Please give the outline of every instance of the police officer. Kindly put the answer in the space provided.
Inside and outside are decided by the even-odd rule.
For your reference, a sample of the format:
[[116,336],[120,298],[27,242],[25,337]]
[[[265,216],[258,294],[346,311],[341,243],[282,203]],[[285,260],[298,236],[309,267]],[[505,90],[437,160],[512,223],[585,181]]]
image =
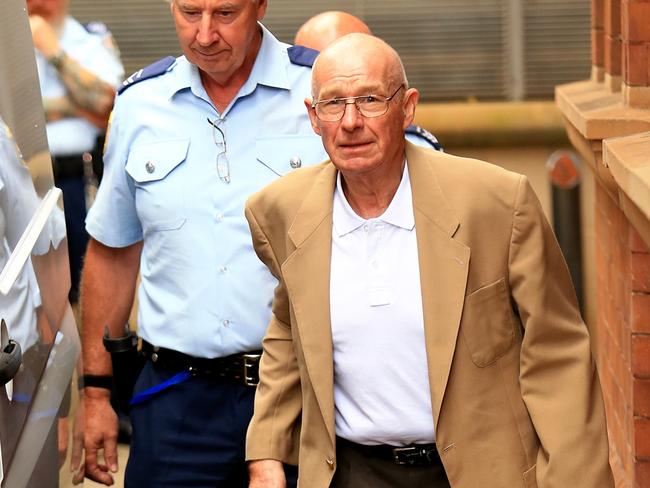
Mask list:
[[[270,317],[270,306],[276,282],[254,254],[243,210],[244,201],[253,192],[294,169],[326,159],[320,139],[314,135],[302,101],[310,95],[310,72],[293,49],[279,41],[260,24],[267,7],[267,0],[171,0],[171,11],[184,57],[162,59],[125,80],[116,101],[107,142],[104,177],[86,223],[91,237],[85,262],[82,290],[83,342],[86,422],[85,427],[86,477],[110,485],[117,470],[116,443],[117,419],[109,404],[111,362],[101,343],[105,325],[113,338],[121,335],[131,307],[137,274],[140,269],[138,333],[143,339],[142,349],[148,359],[136,383],[131,409],[133,432],[125,486],[136,487],[247,487],[244,447],[246,429],[251,416],[261,340]],[[98,462],[97,453],[103,449],[104,464]]]
[[83,26],[67,13],[68,0],[27,0],[28,10],[47,124],[46,129],[54,166],[55,184],[63,191],[72,285],[69,298],[72,303],[77,302],[82,259],[88,238],[84,228],[86,205],[84,185],[84,161],[90,163],[93,158],[98,159],[97,142],[105,129],[117,87],[123,78],[124,74],[117,49],[110,34],[101,23],[96,22]]
[[[11,398],[7,398],[4,387],[0,387],[0,434],[5,465],[10,461],[15,465],[24,460],[11,460],[33,399],[35,389],[48,357],[49,348],[44,342],[53,340],[53,333],[46,320],[42,308],[41,294],[34,269],[40,262],[28,259],[7,294],[0,293],[0,314],[7,324],[10,338],[18,343],[22,352],[22,365],[13,381]],[[0,115],[0,271],[4,269],[11,254],[16,248],[41,202],[34,188],[30,174],[11,132]],[[52,431],[45,443],[27,486],[42,488],[58,485],[57,433],[60,453],[64,458],[67,447],[67,411],[61,411],[57,429]],[[63,217],[56,208],[48,219],[32,250],[32,254],[41,255],[47,253],[51,247],[58,248],[65,235]]]

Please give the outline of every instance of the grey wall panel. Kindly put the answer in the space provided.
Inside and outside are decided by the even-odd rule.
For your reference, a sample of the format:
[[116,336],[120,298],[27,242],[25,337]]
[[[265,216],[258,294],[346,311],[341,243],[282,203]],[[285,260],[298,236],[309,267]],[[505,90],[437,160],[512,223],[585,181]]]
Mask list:
[[[460,100],[474,98],[485,100],[505,100],[511,98],[509,46],[507,0],[387,0],[321,1],[298,2],[286,0],[270,0],[264,23],[282,40],[290,43],[297,29],[308,17],[325,10],[345,10],[364,19],[375,33],[393,45],[403,58],[411,84],[419,88],[423,101]],[[520,0],[522,4],[524,35],[524,98],[552,98],[554,84],[587,77],[589,70],[589,2],[585,0]],[[121,50],[127,74],[161,57],[179,52],[167,3],[163,0],[116,0],[108,3],[95,0],[71,0],[71,12],[83,21],[103,20],[112,30]]]

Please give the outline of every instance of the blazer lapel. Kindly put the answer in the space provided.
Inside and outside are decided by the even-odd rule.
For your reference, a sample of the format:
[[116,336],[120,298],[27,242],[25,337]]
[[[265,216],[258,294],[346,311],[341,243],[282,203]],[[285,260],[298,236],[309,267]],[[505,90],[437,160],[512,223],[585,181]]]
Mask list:
[[448,204],[439,185],[435,172],[435,166],[431,160],[432,156],[407,143],[407,161],[411,181],[418,250],[426,343],[433,414],[436,428],[453,358],[464,301],[470,255],[470,249],[462,243],[452,238],[460,224]]
[[335,442],[335,428],[333,386],[333,359],[329,296],[333,194],[336,180],[336,168],[330,163],[318,176],[296,215],[288,234],[296,249],[281,266],[282,274],[287,288],[294,314],[308,375],[332,442]]

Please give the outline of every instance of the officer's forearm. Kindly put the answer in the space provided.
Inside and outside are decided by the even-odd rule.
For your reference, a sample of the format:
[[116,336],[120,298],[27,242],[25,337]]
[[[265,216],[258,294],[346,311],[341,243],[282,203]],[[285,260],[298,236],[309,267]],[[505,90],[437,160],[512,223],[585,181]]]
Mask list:
[[89,112],[99,117],[107,119],[112,107],[115,91],[111,85],[81,66],[78,62],[61,52],[57,57],[56,63],[54,64],[68,92],[70,99],[76,107]]
[[74,105],[69,98],[64,96],[65,97],[49,98],[43,98],[43,104],[46,120],[48,122],[76,116]]
[[68,96],[54,98],[47,98],[43,99],[43,103],[46,119],[48,122],[65,119],[71,117],[82,117],[101,129],[105,129],[107,125],[107,118],[102,115],[100,116],[87,110],[84,110],[77,106]]
[[110,337],[122,336],[133,302],[139,266],[142,242],[125,248],[111,248],[91,239],[86,253],[81,290],[83,365],[84,373],[94,375],[109,375],[112,371],[110,356],[105,350],[102,341],[104,329],[108,325]]

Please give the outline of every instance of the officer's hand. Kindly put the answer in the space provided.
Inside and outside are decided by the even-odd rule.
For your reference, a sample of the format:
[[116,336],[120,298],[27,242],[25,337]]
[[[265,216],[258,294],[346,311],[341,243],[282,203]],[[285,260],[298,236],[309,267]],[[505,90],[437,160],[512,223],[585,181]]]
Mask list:
[[65,462],[67,454],[69,438],[69,423],[67,417],[63,417],[58,419],[58,427],[57,438],[58,444],[59,466],[59,470]]
[[[100,388],[86,387],[84,393],[85,422],[84,429],[85,469],[85,476],[94,481],[107,485],[112,485],[114,481],[112,474],[118,471],[117,446],[118,418],[110,403],[110,394],[108,390]],[[100,464],[98,460],[99,450],[103,450],[104,463]]]
[[84,464],[82,461],[84,437],[85,410],[83,398],[82,397],[74,417],[72,437],[72,446],[70,464],[70,471],[72,475],[72,479],[73,485],[78,485],[83,483],[85,475],[85,469]]
[[60,46],[57,34],[53,27],[42,17],[37,15],[31,15],[29,19],[30,26],[32,33],[33,42],[36,49],[40,51],[46,59],[48,59],[58,54],[60,50]]
[[282,462],[270,459],[263,460],[257,460],[249,463],[249,488],[286,488],[286,480]]

